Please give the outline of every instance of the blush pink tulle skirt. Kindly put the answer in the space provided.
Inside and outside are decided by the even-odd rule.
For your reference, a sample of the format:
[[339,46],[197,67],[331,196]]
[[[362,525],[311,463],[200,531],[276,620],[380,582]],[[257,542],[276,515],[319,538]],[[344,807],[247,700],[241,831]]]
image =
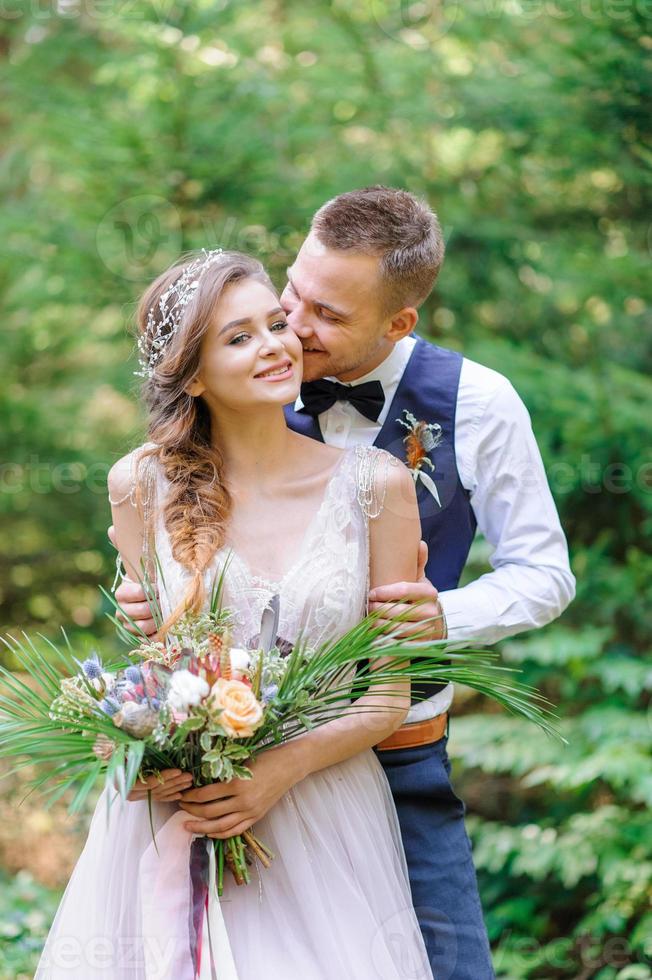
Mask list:
[[188,869],[190,836],[182,830],[182,811],[174,804],[153,803],[153,819],[159,850],[154,849],[147,802],[107,804],[107,790],[99,798],[84,848],[64,894],[41,957],[34,980],[193,980],[197,977],[224,980],[433,980],[413,906],[395,807],[384,772],[373,751],[368,751],[307,777],[286,794],[254,828],[276,856],[270,868],[251,867],[252,883],[238,887],[226,869],[224,893],[217,909],[228,953],[213,927],[210,945],[203,925],[200,973],[189,934],[191,900]]

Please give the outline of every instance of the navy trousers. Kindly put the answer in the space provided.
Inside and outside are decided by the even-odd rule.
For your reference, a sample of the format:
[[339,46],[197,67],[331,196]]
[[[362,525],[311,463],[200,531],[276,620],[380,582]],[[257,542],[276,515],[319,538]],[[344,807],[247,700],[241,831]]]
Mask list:
[[426,945],[434,980],[493,980],[494,974],[486,931],[483,920],[470,844],[464,825],[464,805],[453,791],[450,780],[450,764],[447,753],[447,737],[436,742],[414,748],[379,751],[377,755],[389,780],[396,806],[408,865],[413,902]]

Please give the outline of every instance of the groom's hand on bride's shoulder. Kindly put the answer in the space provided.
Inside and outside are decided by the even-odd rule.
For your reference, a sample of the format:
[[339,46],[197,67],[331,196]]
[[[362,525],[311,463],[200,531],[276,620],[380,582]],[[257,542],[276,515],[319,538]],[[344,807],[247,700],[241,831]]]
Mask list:
[[[157,632],[156,625],[151,615],[151,611],[142,586],[128,578],[124,578],[115,593],[115,599],[121,608],[116,611],[116,616],[123,624],[126,630],[137,636],[137,632],[128,620],[133,620],[138,628],[149,637]],[[117,549],[114,525],[108,528],[108,536],[113,546]]]
[[[398,636],[426,640],[444,639],[447,635],[446,623],[439,597],[438,591],[425,576],[425,569],[428,558],[428,547],[426,542],[421,541],[419,546],[417,582],[400,582],[378,587],[369,592],[369,612],[382,612],[378,624],[394,630]],[[403,621],[398,625],[394,617],[403,617]]]

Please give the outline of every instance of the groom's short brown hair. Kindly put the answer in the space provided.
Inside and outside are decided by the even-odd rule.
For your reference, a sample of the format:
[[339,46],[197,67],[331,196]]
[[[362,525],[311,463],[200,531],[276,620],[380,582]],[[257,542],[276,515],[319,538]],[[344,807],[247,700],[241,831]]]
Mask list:
[[443,261],[445,248],[441,229],[437,216],[426,203],[407,191],[381,186],[374,186],[344,193],[325,203],[313,217],[312,230],[323,245],[330,249],[376,255],[380,257],[380,274],[385,290],[384,307],[392,314],[407,306],[419,307],[431,292]]

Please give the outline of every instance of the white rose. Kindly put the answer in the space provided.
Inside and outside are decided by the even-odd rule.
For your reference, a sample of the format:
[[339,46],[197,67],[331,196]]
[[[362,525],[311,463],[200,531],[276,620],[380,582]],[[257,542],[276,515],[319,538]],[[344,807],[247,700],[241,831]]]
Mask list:
[[249,651],[242,648],[232,648],[230,652],[230,658],[231,674],[233,679],[241,680],[244,676],[250,665],[251,660]]
[[179,712],[186,712],[190,706],[199,704],[202,699],[208,695],[210,688],[207,682],[202,678],[193,674],[188,669],[182,669],[173,673],[167,698],[168,703],[173,710]]

